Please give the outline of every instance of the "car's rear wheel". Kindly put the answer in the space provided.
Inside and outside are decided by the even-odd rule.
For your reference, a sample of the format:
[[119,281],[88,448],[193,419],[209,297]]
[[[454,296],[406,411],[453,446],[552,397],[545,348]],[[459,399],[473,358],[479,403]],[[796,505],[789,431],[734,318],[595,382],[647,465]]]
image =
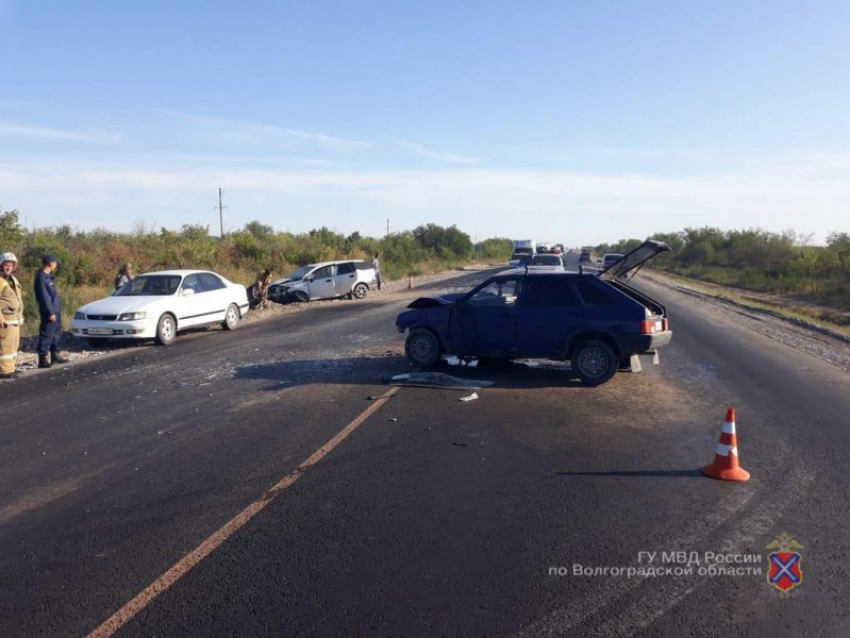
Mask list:
[[176,336],[177,330],[176,321],[173,316],[169,314],[165,314],[160,319],[157,325],[156,337],[155,339],[157,344],[166,346],[172,344]]
[[364,299],[368,294],[368,286],[363,283],[359,283],[352,289],[352,294],[355,299]]
[[239,310],[235,304],[231,304],[226,311],[224,323],[222,323],[222,327],[227,330],[234,330],[237,326],[241,318]]
[[592,386],[600,385],[610,380],[615,374],[619,365],[619,361],[613,349],[606,342],[595,340],[588,340],[577,345],[572,354],[571,361],[572,368],[584,384]]
[[416,366],[422,368],[428,368],[434,366],[439,360],[442,353],[442,349],[439,341],[435,334],[429,330],[423,329],[417,329],[411,331],[406,340],[405,345],[405,352],[409,360]]

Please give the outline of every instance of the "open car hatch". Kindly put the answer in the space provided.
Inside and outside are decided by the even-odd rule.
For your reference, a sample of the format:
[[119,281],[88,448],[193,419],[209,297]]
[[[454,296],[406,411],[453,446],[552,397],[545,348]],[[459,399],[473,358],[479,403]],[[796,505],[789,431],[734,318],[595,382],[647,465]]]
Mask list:
[[650,239],[631,251],[625,254],[622,258],[600,272],[598,276],[603,279],[610,280],[626,277],[630,272],[633,274],[648,261],[657,255],[664,252],[671,252],[671,248],[665,243]]

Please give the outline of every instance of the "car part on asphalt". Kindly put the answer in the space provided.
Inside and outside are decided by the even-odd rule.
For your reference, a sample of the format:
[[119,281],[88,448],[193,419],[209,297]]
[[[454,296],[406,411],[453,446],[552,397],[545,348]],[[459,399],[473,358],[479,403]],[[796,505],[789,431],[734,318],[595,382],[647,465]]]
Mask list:
[[422,387],[430,387],[451,389],[454,388],[464,388],[479,389],[492,386],[495,382],[484,380],[464,379],[443,373],[435,372],[420,372],[416,373],[406,373],[393,376],[390,380],[389,385],[400,385]]

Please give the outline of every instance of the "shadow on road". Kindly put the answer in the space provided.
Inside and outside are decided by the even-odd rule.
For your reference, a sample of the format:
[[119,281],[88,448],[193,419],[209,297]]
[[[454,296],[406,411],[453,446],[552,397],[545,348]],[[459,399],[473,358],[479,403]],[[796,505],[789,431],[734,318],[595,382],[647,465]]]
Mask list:
[[703,477],[699,469],[695,469],[687,470],[681,469],[679,470],[647,470],[625,471],[596,471],[556,472],[556,476],[594,476],[617,477]]
[[[362,357],[286,360],[241,366],[235,370],[235,378],[263,380],[275,382],[262,390],[275,391],[283,388],[309,384],[375,385],[389,383],[390,378],[395,375],[415,371],[405,356],[389,354]],[[438,365],[433,370],[463,379],[488,380],[494,382],[494,388],[520,389],[545,388],[577,388],[590,389],[578,380],[569,369],[557,368],[530,368],[520,363],[504,362],[488,362],[475,367]]]

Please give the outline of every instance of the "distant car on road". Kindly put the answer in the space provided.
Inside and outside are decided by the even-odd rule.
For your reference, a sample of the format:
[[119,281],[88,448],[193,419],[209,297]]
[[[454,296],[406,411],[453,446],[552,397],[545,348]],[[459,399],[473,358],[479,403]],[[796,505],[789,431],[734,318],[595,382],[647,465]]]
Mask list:
[[529,269],[534,270],[552,270],[563,269],[564,265],[562,258],[556,254],[537,254],[530,260]]
[[269,299],[282,303],[293,301],[307,301],[340,297],[363,299],[367,296],[371,286],[376,283],[376,273],[370,264],[361,260],[340,260],[342,261],[325,262],[304,266],[285,277],[271,282],[268,293]]
[[618,261],[623,258],[624,255],[619,253],[606,253],[603,257],[601,264],[601,268],[605,269],[609,267]]
[[586,385],[599,385],[611,379],[622,362],[635,354],[647,353],[667,344],[672,337],[665,306],[617,279],[670,248],[665,244],[650,239],[606,271],[591,274],[565,271],[508,270],[494,276],[467,293],[416,299],[396,320],[397,330],[408,333],[405,345],[406,355],[418,367],[432,367],[444,355],[468,357],[510,359],[529,357],[571,361],[572,369]]
[[525,267],[529,265],[534,255],[526,253],[515,253],[509,261],[509,267]]
[[583,249],[580,254],[579,261],[580,264],[584,264],[592,262],[592,257],[590,251],[586,249]]
[[84,305],[75,312],[72,322],[72,334],[92,344],[101,343],[109,339],[155,339],[160,345],[171,345],[178,332],[188,328],[219,323],[226,329],[233,330],[247,311],[249,305],[245,286],[230,281],[214,272],[193,270],[172,270],[141,274],[107,298]]

